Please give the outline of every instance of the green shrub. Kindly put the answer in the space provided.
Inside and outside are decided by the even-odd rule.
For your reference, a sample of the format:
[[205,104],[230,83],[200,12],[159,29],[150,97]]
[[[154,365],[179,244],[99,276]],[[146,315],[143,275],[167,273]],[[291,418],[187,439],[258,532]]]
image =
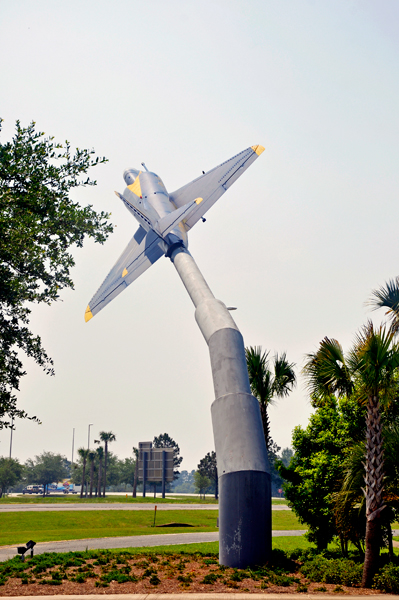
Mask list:
[[156,574],[154,574],[150,577],[149,582],[150,584],[155,586],[160,584],[161,581],[160,580]]
[[283,587],[287,587],[290,586],[295,583],[299,584],[300,583],[299,579],[291,576],[285,575],[281,575],[276,573],[270,572],[268,578],[269,582],[275,585]]
[[106,573],[101,576],[101,581],[108,584],[112,581],[115,581],[119,583],[132,582],[137,582],[138,578],[134,576],[128,575],[121,570],[113,569]]
[[384,566],[374,578],[373,587],[381,590],[388,593],[399,594],[399,567],[394,565],[391,563]]
[[211,565],[218,564],[218,562],[214,559],[204,559],[204,561],[203,561],[205,565]]
[[107,556],[99,556],[93,563],[93,565],[100,566],[106,565],[110,562],[110,558]]
[[86,581],[86,575],[82,573],[77,573],[75,577],[71,577],[71,579],[69,579],[73,582],[80,583],[85,583]]
[[149,577],[154,574],[157,574],[157,570],[153,567],[149,567],[147,568],[146,568],[142,575],[142,578]]
[[348,559],[329,559],[321,555],[305,563],[300,570],[301,574],[311,581],[318,582],[336,584],[341,584],[349,586],[360,586],[362,577],[362,565]]
[[184,584],[188,584],[192,583],[193,579],[193,575],[191,574],[189,574],[185,576],[183,575],[179,575],[177,578],[177,580]]
[[220,576],[216,573],[215,572],[211,572],[204,576],[203,581],[202,579],[201,583],[208,584],[214,584]]

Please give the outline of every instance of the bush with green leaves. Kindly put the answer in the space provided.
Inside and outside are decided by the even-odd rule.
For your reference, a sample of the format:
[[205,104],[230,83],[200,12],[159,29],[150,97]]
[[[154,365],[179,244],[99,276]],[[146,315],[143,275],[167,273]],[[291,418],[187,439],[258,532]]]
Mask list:
[[399,566],[394,565],[393,563],[389,563],[380,569],[380,570],[374,578],[373,587],[381,590],[386,593],[399,594]]
[[311,581],[316,582],[336,584],[341,584],[354,587],[360,586],[362,578],[363,565],[352,560],[343,558],[337,559],[329,559],[322,555],[319,555],[301,565],[300,571],[302,575]]

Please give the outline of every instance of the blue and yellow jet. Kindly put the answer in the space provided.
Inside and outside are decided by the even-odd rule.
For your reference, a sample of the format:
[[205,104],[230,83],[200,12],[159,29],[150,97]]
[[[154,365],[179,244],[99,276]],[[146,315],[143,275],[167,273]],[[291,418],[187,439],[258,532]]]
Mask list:
[[124,178],[127,185],[123,195],[115,192],[139,223],[139,227],[126,248],[90,302],[85,312],[86,323],[163,255],[169,257],[177,246],[188,246],[187,232],[197,223],[210,208],[256,159],[265,149],[258,144],[245,150],[169,195],[159,176],[147,170],[145,166],[143,171],[132,169],[125,171]]

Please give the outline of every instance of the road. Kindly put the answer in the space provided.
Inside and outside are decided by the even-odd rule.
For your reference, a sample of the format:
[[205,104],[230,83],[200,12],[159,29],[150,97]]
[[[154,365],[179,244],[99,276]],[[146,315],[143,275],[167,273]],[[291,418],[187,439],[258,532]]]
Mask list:
[[[59,552],[84,551],[87,549],[105,549],[124,548],[149,547],[165,545],[187,544],[218,541],[219,537],[219,532],[196,532],[192,533],[172,534],[162,534],[135,536],[131,536],[100,538],[92,538],[88,539],[37,543],[34,549],[35,554],[41,554],[47,552]],[[10,546],[0,547],[0,561],[4,561],[17,555],[16,545]],[[273,537],[288,536],[299,536],[304,534],[305,530],[280,530],[272,532]]]
[[[112,510],[129,510],[134,511],[147,510],[154,511],[155,504],[139,503],[135,504],[131,503],[121,503],[88,503],[83,504],[79,503],[29,504],[0,504],[0,513],[11,512],[29,512],[58,511],[82,511],[97,510],[101,511]],[[164,510],[168,511],[173,510],[218,510],[219,506],[216,504],[158,504],[158,510]],[[291,510],[287,505],[273,505],[272,510]]]

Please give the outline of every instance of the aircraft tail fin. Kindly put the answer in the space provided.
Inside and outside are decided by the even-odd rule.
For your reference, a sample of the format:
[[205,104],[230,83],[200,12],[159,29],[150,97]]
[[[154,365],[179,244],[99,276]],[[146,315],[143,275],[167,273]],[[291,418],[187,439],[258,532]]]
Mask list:
[[171,213],[162,218],[155,224],[154,229],[161,237],[165,237],[174,227],[184,219],[188,218],[197,207],[202,201],[202,198],[196,198],[196,199],[186,204],[175,210]]

